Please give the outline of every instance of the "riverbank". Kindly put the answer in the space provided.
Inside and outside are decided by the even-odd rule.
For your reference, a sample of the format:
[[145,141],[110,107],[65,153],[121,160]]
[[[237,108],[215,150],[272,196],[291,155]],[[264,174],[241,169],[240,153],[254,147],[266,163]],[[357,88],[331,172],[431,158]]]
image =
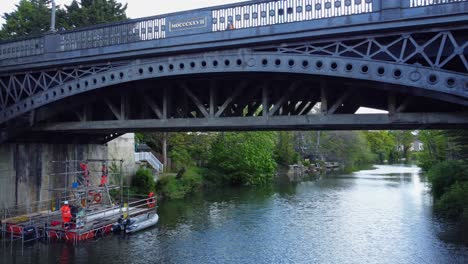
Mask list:
[[431,188],[434,198],[434,209],[437,214],[443,217],[468,224],[468,166],[460,161],[445,161],[434,164],[427,172],[428,179],[431,183]]
[[168,173],[162,174],[156,184],[154,189],[159,197],[163,199],[181,199],[201,190],[206,189],[233,187],[262,188],[272,185],[279,181],[299,182],[315,179],[321,175],[331,174],[334,175],[342,173],[350,173],[362,170],[372,169],[373,165],[362,165],[351,167],[338,169],[331,171],[316,171],[302,165],[292,165],[287,167],[283,166],[278,166],[274,177],[269,181],[264,184],[255,186],[243,186],[229,183],[225,176],[221,176],[218,172],[204,168],[192,166],[182,173]]
[[192,166],[182,173],[176,174],[162,175],[156,183],[155,189],[159,197],[166,199],[180,199],[185,197],[190,194],[195,192],[200,189],[201,189],[204,183],[203,174],[204,169]]

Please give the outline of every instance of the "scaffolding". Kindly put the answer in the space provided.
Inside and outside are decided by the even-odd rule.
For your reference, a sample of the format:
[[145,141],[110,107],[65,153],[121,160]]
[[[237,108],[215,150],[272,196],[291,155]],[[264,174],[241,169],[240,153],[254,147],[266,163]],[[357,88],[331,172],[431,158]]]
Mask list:
[[[1,213],[0,235],[4,246],[20,242],[22,246],[30,242],[40,240],[49,241],[54,240],[71,242],[75,243],[109,233],[116,222],[123,217],[132,217],[137,215],[154,211],[154,197],[130,197],[128,187],[123,185],[123,160],[89,159],[87,160],[77,160],[51,161],[51,167],[53,172],[49,174],[49,182],[47,190],[48,199],[10,207],[3,206]],[[64,223],[60,207],[66,200],[71,206],[72,219],[71,223]],[[127,194],[124,198],[124,188],[127,188]],[[55,188],[58,185],[62,187]]]

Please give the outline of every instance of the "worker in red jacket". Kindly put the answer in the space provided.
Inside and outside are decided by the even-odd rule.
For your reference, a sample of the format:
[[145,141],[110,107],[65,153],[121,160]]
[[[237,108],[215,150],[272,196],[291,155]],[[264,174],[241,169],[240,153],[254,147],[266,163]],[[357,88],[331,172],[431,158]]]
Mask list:
[[108,171],[107,167],[105,163],[103,163],[102,166],[102,171],[101,182],[100,186],[104,187],[107,184],[108,180]]
[[61,207],[62,219],[64,223],[64,227],[68,227],[69,223],[70,223],[72,218],[71,211],[70,207],[69,206],[68,201],[65,201],[63,206]]

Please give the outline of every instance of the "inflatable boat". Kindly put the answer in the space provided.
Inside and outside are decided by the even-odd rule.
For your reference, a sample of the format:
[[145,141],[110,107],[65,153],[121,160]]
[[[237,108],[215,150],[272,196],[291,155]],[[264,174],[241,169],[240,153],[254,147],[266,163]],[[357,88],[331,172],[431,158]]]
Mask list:
[[121,218],[118,222],[112,226],[112,230],[114,233],[118,233],[122,231],[123,231],[127,234],[133,233],[147,228],[156,225],[159,219],[159,216],[155,213],[145,213],[125,220]]

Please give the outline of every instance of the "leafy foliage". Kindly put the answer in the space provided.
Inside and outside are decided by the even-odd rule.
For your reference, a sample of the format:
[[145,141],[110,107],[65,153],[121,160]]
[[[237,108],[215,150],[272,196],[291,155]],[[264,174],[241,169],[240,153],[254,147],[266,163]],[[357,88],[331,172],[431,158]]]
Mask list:
[[465,221],[468,220],[468,182],[464,182],[462,183],[456,182],[445,192],[435,204],[435,209],[438,214],[444,217],[453,219],[457,219],[464,218]]
[[394,150],[396,146],[395,140],[393,136],[387,131],[366,131],[364,133],[369,144],[371,150],[376,156],[376,160],[378,163],[382,163],[385,161],[390,159],[391,154]]
[[370,148],[365,137],[361,132],[351,131],[331,131],[329,132],[321,133],[320,151],[324,154],[325,160],[341,162],[347,168],[357,167],[373,162],[373,157]]
[[411,131],[390,131],[389,133],[393,136],[394,140],[394,146],[396,146],[392,149],[394,150],[389,158],[390,162],[398,162],[403,158],[407,161],[409,161],[411,157],[411,151],[410,153],[411,143],[414,141],[414,137]]
[[[79,3],[75,0],[71,4],[63,9],[57,6],[56,15],[56,28],[60,28],[69,29],[119,21],[127,19],[125,12],[128,5],[123,5],[115,0],[83,0]],[[10,13],[5,13],[3,16],[5,23],[0,31],[0,39],[7,39],[30,36],[39,35],[50,30],[51,9],[50,0],[21,0],[16,6],[16,10]]]
[[286,166],[293,164],[298,162],[299,157],[297,152],[295,151],[294,146],[295,140],[293,132],[292,132],[280,131],[282,132],[278,132],[278,140],[275,151],[276,162],[281,165]]
[[468,132],[463,130],[453,130],[451,131],[421,131],[420,138],[424,143],[424,151],[420,154],[419,161],[423,169],[427,171],[428,178],[431,183],[435,201],[435,209],[437,213],[445,217],[456,219],[462,219],[468,222],[468,166],[467,162],[468,158]]
[[424,171],[428,171],[432,166],[442,161],[446,160],[447,156],[447,138],[442,131],[420,131],[419,136],[420,140],[424,143],[424,151],[419,155],[418,160],[419,165]]
[[189,167],[180,180],[175,177],[169,176],[162,177],[156,184],[156,189],[160,196],[170,199],[179,199],[183,198],[188,194],[192,193],[197,190],[202,186],[203,182],[203,178],[201,174],[201,169],[194,167]]
[[233,185],[245,185],[249,186],[256,185],[262,185],[271,181],[276,169],[276,164],[273,157],[273,152],[275,148],[276,138],[275,133],[271,132],[246,132],[241,133],[221,133],[213,145],[209,167],[213,170],[224,176],[222,179],[225,183]]
[[374,161],[374,156],[371,151],[370,147],[363,132],[353,131],[314,131],[310,132],[296,132],[296,147],[302,155],[303,157],[310,158],[316,162],[323,161],[335,161],[339,162],[345,166],[345,170],[350,171],[354,170],[359,167],[366,166]]
[[125,13],[127,8],[127,4],[123,5],[114,0],[81,0],[81,5],[75,0],[68,6],[66,6],[66,16],[69,23],[67,26],[69,28],[74,28],[88,26],[125,20],[127,18]]
[[452,161],[445,161],[438,163],[431,167],[427,174],[428,178],[432,185],[432,191],[436,199],[440,198],[451,186],[457,182],[468,181],[468,170],[464,164],[459,161]]
[[141,194],[147,194],[154,190],[155,186],[154,178],[150,169],[144,167],[140,167],[137,171],[135,176],[132,179],[132,187],[136,193]]
[[[48,0],[21,0],[16,6],[16,10],[10,13],[4,13],[3,16],[5,23],[0,32],[0,36],[2,39],[6,39],[36,35],[46,32],[50,29],[50,22],[51,12],[48,6],[51,2]],[[63,17],[64,13],[62,9],[56,13],[59,21]]]

